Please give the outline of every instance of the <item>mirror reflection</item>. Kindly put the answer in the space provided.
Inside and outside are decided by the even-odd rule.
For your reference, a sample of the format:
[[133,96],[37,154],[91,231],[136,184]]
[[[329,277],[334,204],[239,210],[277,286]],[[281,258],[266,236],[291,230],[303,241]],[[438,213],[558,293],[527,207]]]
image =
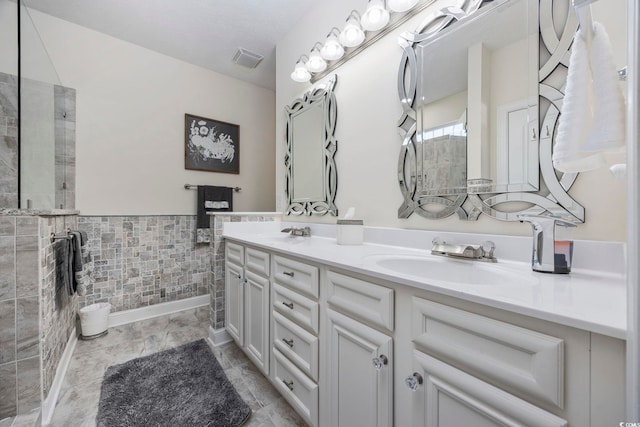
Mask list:
[[324,85],[308,92],[301,98],[296,99],[292,104],[286,107],[287,120],[285,165],[286,179],[287,214],[296,215],[337,215],[337,208],[334,203],[337,186],[337,177],[334,157],[337,147],[337,142],[334,135],[337,115],[335,96],[333,90],[337,79],[335,75]]
[[[461,179],[468,180],[468,191],[476,193],[516,191],[536,191],[539,187],[537,145],[537,59],[538,29],[537,0],[512,0],[507,2],[489,4],[481,8],[473,15],[453,24],[417,45],[415,49],[418,62],[418,94],[416,104],[418,115],[419,140],[424,143],[426,134],[457,118],[461,112],[466,112],[466,125],[467,135],[464,150],[458,148],[463,142],[462,138],[452,139],[451,156],[443,158],[441,150],[437,159],[430,159],[423,167],[449,168],[454,175],[436,173],[442,180],[426,185],[420,193],[446,195],[460,194],[463,186],[467,192],[467,182],[462,183]],[[455,169],[466,164],[466,171]]]
[[[475,220],[481,213],[504,221],[517,221],[519,215],[548,213],[571,216],[573,221],[584,221],[584,208],[567,193],[578,175],[554,170],[551,158],[567,75],[567,59],[577,24],[570,0],[435,0],[431,10],[415,32],[403,34],[399,41],[403,51],[398,77],[398,94],[403,110],[398,127],[403,140],[398,165],[398,179],[404,200],[397,213],[401,219],[416,213],[427,218],[438,219],[457,214],[460,219]],[[463,125],[465,132],[444,132],[444,129]]]

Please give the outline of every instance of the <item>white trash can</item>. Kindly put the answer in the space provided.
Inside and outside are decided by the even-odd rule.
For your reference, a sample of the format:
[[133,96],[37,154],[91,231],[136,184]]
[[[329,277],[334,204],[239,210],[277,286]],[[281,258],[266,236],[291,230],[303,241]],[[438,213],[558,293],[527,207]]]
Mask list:
[[109,303],[95,303],[80,309],[79,312],[80,316],[81,332],[80,339],[93,339],[106,334],[108,327],[108,318],[111,306]]

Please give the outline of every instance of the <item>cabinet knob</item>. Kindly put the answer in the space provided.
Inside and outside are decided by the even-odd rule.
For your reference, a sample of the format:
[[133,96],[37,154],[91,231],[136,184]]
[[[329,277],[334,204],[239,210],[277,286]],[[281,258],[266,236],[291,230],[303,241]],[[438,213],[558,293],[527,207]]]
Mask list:
[[374,368],[379,371],[383,369],[384,366],[388,364],[388,358],[384,355],[379,355],[379,356],[372,359],[372,363]]
[[410,390],[414,392],[418,390],[419,386],[423,384],[423,378],[419,373],[415,372],[414,373],[410,375],[405,378],[405,383]]
[[283,274],[293,278],[294,276],[294,272],[290,271],[284,271]]
[[293,339],[282,338],[282,341],[287,345],[292,348],[294,346],[294,342]]
[[293,381],[287,381],[283,379],[282,381],[289,390],[293,391],[294,387],[294,385]]
[[238,279],[241,279],[242,277],[239,273],[237,276]]
[[292,302],[286,303],[288,302],[283,301],[282,304],[290,309],[292,309],[293,311],[294,306]]

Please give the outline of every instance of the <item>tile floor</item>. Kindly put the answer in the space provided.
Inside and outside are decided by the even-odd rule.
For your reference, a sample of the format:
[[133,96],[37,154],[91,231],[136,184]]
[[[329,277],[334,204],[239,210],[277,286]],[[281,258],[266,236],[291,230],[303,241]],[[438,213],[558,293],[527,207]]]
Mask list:
[[[84,427],[95,426],[95,418],[97,413],[102,378],[108,366],[121,363],[134,358],[147,355],[208,336],[209,314],[208,306],[111,328],[106,336],[92,341],[78,341],[62,387],[51,425],[55,427]],[[234,343],[230,343],[215,348],[214,353],[228,377],[244,400],[249,404],[253,411],[252,417],[244,426],[249,427],[307,427],[304,422]]]

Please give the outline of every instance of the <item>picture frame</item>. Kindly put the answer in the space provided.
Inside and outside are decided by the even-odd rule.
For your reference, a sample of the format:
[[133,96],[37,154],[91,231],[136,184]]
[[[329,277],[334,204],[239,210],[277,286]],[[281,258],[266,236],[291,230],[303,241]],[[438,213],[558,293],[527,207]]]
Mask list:
[[186,113],[185,118],[185,169],[236,174],[240,174],[240,129],[239,125],[194,115]]

